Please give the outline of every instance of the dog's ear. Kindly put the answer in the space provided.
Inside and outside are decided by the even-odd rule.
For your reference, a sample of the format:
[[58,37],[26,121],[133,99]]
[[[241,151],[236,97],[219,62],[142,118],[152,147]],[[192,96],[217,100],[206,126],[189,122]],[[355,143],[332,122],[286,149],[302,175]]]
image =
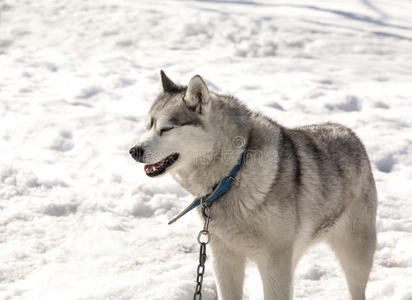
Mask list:
[[160,71],[162,85],[164,93],[165,92],[175,92],[179,90],[178,86],[168,78],[163,70]]
[[199,113],[200,115],[202,112],[202,105],[206,104],[209,100],[210,94],[207,86],[203,80],[199,75],[195,75],[190,81],[185,94],[184,100],[186,104],[190,109]]

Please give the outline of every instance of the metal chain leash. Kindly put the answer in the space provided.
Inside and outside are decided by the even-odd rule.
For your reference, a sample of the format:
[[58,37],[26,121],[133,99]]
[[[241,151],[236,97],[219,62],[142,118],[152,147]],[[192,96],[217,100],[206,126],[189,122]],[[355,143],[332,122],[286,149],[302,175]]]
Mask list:
[[210,233],[208,229],[209,224],[211,216],[210,211],[211,203],[205,203],[201,198],[202,214],[205,220],[204,226],[202,230],[198,234],[197,240],[200,245],[199,260],[199,264],[197,268],[197,272],[196,285],[194,295],[194,300],[202,300],[202,293],[201,293],[203,278],[205,270],[205,263],[207,258],[206,251],[206,246],[210,240]]

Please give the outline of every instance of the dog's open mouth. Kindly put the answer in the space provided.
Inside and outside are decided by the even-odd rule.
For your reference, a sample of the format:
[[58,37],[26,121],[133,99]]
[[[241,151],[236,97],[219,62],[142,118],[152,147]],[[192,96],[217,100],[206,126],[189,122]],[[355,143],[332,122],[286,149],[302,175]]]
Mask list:
[[179,157],[179,153],[173,153],[160,161],[154,164],[148,164],[144,166],[144,168],[146,175],[153,177],[161,174],[165,172],[165,170],[175,162],[176,162]]

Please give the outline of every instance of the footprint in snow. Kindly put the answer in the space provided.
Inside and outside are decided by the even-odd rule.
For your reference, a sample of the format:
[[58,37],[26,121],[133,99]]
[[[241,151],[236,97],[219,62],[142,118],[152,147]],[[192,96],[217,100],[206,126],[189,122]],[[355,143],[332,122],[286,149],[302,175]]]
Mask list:
[[124,40],[121,40],[117,42],[116,41],[116,46],[124,47],[128,47],[133,46],[134,42],[132,40],[128,39]]
[[307,269],[302,275],[303,278],[307,280],[317,281],[321,279],[322,276],[326,275],[326,272],[319,267],[318,265],[314,265]]
[[55,217],[69,216],[68,215],[76,213],[78,209],[78,205],[76,204],[69,204],[71,203],[65,204],[56,204],[52,203],[48,205],[43,209],[43,214]]
[[393,154],[387,154],[382,158],[377,161],[376,162],[376,167],[377,167],[379,171],[386,173],[390,173],[393,169],[397,161],[394,157]]
[[390,108],[389,105],[385,104],[387,103],[382,102],[378,101],[380,102],[376,102],[374,106],[377,108],[388,109]]
[[267,105],[268,106],[275,109],[282,111],[286,110],[281,106],[281,105],[276,102],[273,102]]
[[119,31],[117,30],[107,30],[109,31],[104,31],[100,34],[103,36],[110,36],[119,34]]
[[70,151],[74,146],[75,145],[72,140],[73,137],[71,131],[67,130],[61,130],[58,135],[52,142],[50,148],[57,151],[63,152]]
[[139,201],[135,203],[132,208],[131,213],[133,216],[138,217],[147,218],[153,216],[154,212],[154,210],[152,207],[141,201]]
[[4,39],[0,40],[0,48],[6,48],[10,47],[13,43],[13,40],[9,39]]
[[328,79],[323,79],[325,80],[320,80],[319,83],[323,85],[333,85],[334,83],[332,80]]
[[77,98],[82,99],[87,99],[92,97],[102,92],[104,90],[100,87],[96,86],[91,86],[89,87],[83,88],[80,92],[80,93],[77,97]]
[[135,80],[123,77],[122,77],[120,78],[119,78],[116,84],[116,88],[124,88],[132,85],[135,84]]
[[361,108],[361,104],[357,96],[352,95],[348,95],[345,100],[337,103],[330,104],[326,104],[325,107],[330,110],[340,110],[346,112],[352,112],[359,111],[363,108]]

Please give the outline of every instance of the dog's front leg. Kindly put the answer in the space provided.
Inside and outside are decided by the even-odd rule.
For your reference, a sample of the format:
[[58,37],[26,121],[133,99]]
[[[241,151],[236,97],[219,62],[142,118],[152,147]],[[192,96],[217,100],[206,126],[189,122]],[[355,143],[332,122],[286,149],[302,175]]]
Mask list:
[[292,299],[293,290],[292,283],[292,249],[287,248],[280,250],[267,249],[267,251],[262,251],[258,256],[256,262],[261,276],[264,292],[264,300],[285,300]]
[[211,244],[212,255],[214,270],[218,292],[218,300],[240,300],[243,296],[243,286],[245,270],[245,258],[244,256],[229,249],[220,241],[213,237],[213,241]]

